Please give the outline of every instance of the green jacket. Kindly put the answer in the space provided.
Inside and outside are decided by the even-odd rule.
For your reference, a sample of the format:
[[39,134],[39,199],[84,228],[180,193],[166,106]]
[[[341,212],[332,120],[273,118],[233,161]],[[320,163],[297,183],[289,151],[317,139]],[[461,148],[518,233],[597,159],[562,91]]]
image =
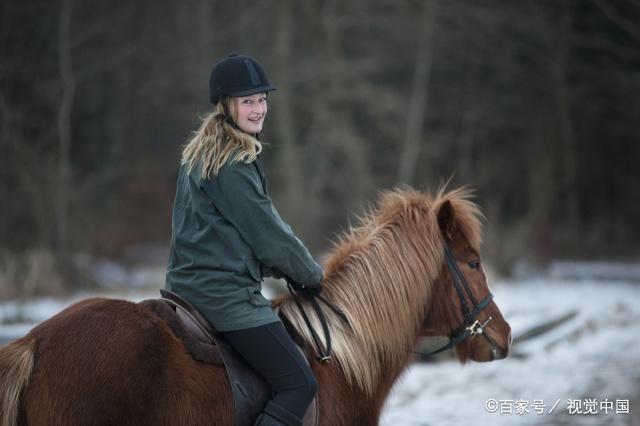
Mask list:
[[290,228],[280,217],[267,193],[265,176],[259,159],[250,163],[237,163],[224,165],[217,175],[209,179],[201,179],[201,170],[198,166],[188,173],[185,165],[180,166],[172,219],[172,233],[168,268],[166,276],[166,288],[184,297],[197,307],[218,331],[230,331],[264,325],[278,320],[268,301],[261,293],[262,276],[270,275],[273,270],[280,271],[298,283],[310,286],[319,286],[322,280],[322,270]]

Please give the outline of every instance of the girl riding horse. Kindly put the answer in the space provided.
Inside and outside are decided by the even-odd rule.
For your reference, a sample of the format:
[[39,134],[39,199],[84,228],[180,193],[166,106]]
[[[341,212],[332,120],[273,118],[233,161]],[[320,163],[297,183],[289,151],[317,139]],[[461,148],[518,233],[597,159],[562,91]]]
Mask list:
[[166,287],[190,301],[224,337],[231,345],[270,385],[273,397],[267,404],[256,425],[301,425],[306,410],[316,394],[316,381],[308,364],[261,292],[261,282],[264,275],[285,275],[298,284],[319,289],[322,282],[322,270],[290,228],[280,217],[267,192],[265,173],[259,157],[262,147],[258,138],[267,114],[267,94],[274,89],[261,65],[250,56],[232,55],[216,63],[210,75],[209,96],[214,109],[205,119],[183,150],[173,211],[171,244]]

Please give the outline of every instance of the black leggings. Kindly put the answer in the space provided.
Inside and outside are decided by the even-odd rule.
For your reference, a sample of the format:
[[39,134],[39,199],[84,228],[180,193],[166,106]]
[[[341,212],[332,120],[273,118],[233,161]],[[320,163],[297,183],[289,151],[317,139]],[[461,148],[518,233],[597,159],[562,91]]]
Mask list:
[[223,333],[224,337],[233,348],[242,355],[247,362],[267,381],[271,388],[272,394],[272,399],[267,405],[265,412],[269,413],[269,408],[284,409],[301,420],[317,392],[317,382],[307,362],[300,351],[287,332],[282,322],[279,321],[262,326]]

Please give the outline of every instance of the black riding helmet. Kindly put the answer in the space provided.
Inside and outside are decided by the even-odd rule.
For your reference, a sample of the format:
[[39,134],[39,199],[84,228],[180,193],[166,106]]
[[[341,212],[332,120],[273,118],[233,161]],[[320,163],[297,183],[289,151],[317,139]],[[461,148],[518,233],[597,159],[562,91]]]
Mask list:
[[277,90],[269,82],[266,74],[263,68],[256,60],[249,56],[243,55],[231,54],[218,62],[214,65],[210,75],[209,84],[209,92],[210,102],[215,105],[224,96],[247,96],[252,94]]

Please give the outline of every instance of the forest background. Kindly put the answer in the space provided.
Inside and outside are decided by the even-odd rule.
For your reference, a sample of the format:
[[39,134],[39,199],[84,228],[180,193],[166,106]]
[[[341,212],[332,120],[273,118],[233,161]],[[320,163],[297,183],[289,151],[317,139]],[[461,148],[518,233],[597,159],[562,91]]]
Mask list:
[[263,64],[277,90],[269,96],[270,110],[262,140],[269,142],[264,152],[270,191],[281,214],[316,256],[323,257],[334,241],[376,197],[377,192],[402,184],[433,190],[450,178],[449,186],[470,185],[487,218],[484,257],[498,273],[509,274],[517,264],[546,265],[555,259],[597,259],[633,261],[640,260],[640,184],[638,132],[640,113],[640,2],[631,0],[413,1],[369,0],[166,1],[116,0],[108,2],[1,0],[0,11],[0,298],[71,291],[95,285],[86,266],[104,258],[123,265],[155,264],[161,269],[166,261],[176,177],[181,147],[210,107],[207,102],[208,74],[214,62],[232,52],[251,54]]

